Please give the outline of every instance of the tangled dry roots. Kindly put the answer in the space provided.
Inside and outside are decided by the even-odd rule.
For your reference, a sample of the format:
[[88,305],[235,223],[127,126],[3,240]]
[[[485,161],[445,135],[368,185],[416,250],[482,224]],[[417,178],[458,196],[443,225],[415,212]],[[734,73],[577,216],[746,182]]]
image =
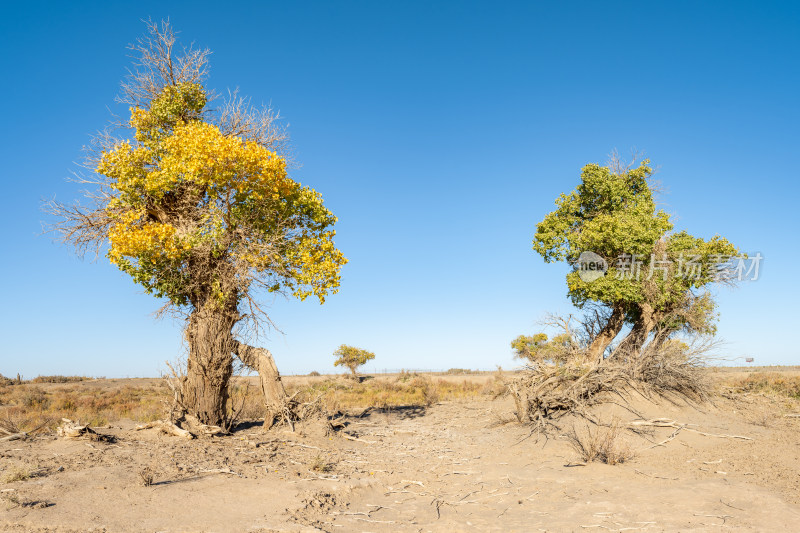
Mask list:
[[589,406],[605,401],[614,396],[623,397],[632,390],[648,395],[674,395],[699,402],[707,397],[709,390],[701,352],[689,349],[681,343],[667,343],[657,348],[647,347],[636,353],[617,351],[600,363],[586,363],[585,357],[561,364],[538,364],[527,367],[523,376],[509,384],[509,389],[515,400],[517,417],[520,422],[534,425],[538,429],[545,429],[561,416],[571,413],[584,414]]

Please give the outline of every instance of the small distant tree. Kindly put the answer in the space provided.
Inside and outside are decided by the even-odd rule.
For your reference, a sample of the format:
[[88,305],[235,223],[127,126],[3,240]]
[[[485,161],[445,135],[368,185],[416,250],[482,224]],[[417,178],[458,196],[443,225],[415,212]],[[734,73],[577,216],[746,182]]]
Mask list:
[[371,360],[375,358],[375,354],[366,350],[351,346],[345,345],[341,345],[333,354],[338,357],[333,366],[343,366],[348,368],[354,376],[357,374],[356,369]]

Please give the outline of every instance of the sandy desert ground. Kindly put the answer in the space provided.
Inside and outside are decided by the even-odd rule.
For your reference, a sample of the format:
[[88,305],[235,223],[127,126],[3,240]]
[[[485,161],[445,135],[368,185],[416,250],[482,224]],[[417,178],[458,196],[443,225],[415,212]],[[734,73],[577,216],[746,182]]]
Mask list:
[[[616,419],[623,429],[620,442],[636,454],[623,464],[583,463],[566,435],[574,429],[579,436],[588,430],[583,419],[561,419],[562,432],[545,439],[513,421],[513,400],[488,396],[462,401],[440,402],[425,408],[351,409],[342,430],[331,433],[324,421],[303,422],[294,432],[282,427],[264,432],[258,423],[246,424],[230,436],[187,441],[152,430],[134,431],[135,422],[123,419],[97,431],[115,437],[114,442],[63,439],[51,434],[0,443],[0,463],[4,474],[23,467],[30,477],[0,485],[0,531],[73,532],[263,532],[286,531],[364,532],[489,531],[800,531],[800,416],[800,403],[789,398],[758,394],[724,394],[710,403],[695,405],[636,397],[597,408],[592,414],[604,424]],[[676,422],[670,428],[635,424],[655,418]],[[145,487],[141,477],[149,472],[153,483]],[[85,386],[110,386],[99,380]]]

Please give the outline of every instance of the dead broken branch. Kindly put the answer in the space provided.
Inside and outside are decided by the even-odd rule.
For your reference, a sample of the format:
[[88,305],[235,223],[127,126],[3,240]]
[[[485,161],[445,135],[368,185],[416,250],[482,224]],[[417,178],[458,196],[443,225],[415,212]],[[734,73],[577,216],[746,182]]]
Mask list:
[[664,418],[656,418],[658,419],[644,420],[636,420],[629,423],[630,426],[635,426],[666,427],[673,428],[677,430],[673,435],[661,443],[657,444],[653,447],[661,445],[671,440],[677,435],[677,431],[685,430],[694,432],[701,435],[719,438],[727,438],[745,440],[753,440],[753,438],[739,435],[717,434],[705,432],[689,427],[689,424],[682,424],[670,419]]

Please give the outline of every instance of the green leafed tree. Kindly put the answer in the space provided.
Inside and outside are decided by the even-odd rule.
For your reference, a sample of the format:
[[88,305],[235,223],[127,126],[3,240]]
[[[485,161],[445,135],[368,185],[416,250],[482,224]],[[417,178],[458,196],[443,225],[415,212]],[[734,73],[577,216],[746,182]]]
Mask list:
[[589,343],[586,352],[590,359],[601,360],[606,350],[627,323],[633,328],[625,341],[633,347],[641,347],[655,330],[667,337],[679,331],[713,332],[714,312],[713,300],[703,289],[717,279],[715,269],[721,259],[738,253],[735,247],[724,238],[716,236],[707,241],[682,232],[672,233],[673,225],[669,215],[657,206],[651,182],[653,171],[646,159],[637,165],[622,165],[615,156],[610,165],[589,164],[583,167],[579,184],[571,193],[560,195],[556,201],[556,208],[538,223],[532,248],[548,262],[566,261],[574,265],[582,252],[595,252],[609,265],[606,274],[595,279],[583,279],[576,268],[566,276],[568,295],[577,308],[591,306],[602,309],[603,322]]
[[364,365],[369,361],[375,358],[375,354],[366,350],[343,344],[332,354],[338,358],[334,361],[334,366],[340,366],[348,368],[354,376],[357,374],[357,368]]

